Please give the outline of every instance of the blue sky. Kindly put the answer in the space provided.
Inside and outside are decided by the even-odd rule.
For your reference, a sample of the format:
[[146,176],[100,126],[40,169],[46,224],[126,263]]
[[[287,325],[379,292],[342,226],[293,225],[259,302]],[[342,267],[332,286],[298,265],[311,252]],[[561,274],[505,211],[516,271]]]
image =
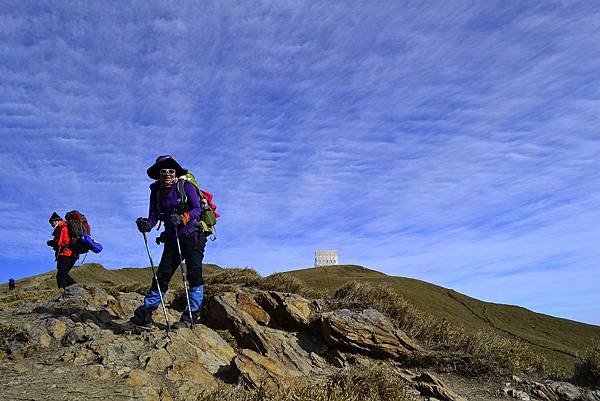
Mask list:
[[[1,1],[0,14],[0,188],[0,282],[54,269],[53,258],[45,243],[49,236],[48,216],[55,210],[62,214],[74,207],[85,212],[106,251],[87,258],[111,268],[148,265],[143,243],[133,221],[147,212],[149,180],[144,172],[158,155],[171,154],[197,175],[205,188],[214,193],[221,215],[218,240],[209,244],[205,261],[226,266],[251,266],[263,274],[311,266],[315,248],[338,248],[343,263],[359,264],[391,274],[427,280],[488,301],[521,305],[540,312],[600,325],[598,281],[600,201],[599,186],[600,124],[600,6],[595,2],[446,2],[351,1],[143,2],[69,2]],[[151,251],[157,260],[161,250],[154,246]]]

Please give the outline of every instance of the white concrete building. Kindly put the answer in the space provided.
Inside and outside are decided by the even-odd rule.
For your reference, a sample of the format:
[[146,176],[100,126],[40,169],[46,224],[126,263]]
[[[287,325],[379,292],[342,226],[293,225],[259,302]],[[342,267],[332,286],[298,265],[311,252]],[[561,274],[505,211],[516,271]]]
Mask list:
[[339,256],[337,250],[315,250],[315,267],[325,266],[338,265],[339,263]]

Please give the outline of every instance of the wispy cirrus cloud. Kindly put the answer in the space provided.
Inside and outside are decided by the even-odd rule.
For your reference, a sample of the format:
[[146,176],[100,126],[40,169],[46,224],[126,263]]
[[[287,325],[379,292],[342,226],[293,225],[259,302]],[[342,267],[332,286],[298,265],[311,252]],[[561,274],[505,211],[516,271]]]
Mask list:
[[133,221],[147,212],[149,180],[144,171],[159,154],[172,154],[195,173],[216,198],[223,216],[219,224],[219,240],[208,245],[206,261],[227,265],[251,265],[263,273],[311,265],[315,248],[338,248],[344,262],[367,265],[389,273],[421,278],[494,302],[515,303],[543,312],[600,324],[594,302],[600,301],[588,284],[597,280],[595,265],[600,180],[595,163],[600,155],[598,69],[598,6],[533,3],[472,4],[457,1],[407,5],[388,2],[235,3],[162,5],[136,2],[109,10],[102,4],[7,4],[0,16],[0,131],[1,185],[0,281],[52,269],[53,263],[44,243],[49,231],[46,221],[52,210],[82,209],[92,221],[94,233],[107,249],[91,259],[110,267],[147,265],[144,250]]

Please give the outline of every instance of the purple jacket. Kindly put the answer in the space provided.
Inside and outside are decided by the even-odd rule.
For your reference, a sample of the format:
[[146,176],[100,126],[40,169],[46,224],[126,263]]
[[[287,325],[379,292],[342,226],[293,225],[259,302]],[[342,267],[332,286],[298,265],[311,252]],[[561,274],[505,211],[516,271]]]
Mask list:
[[[179,198],[177,193],[176,184],[166,190],[160,186],[160,183],[156,182],[150,185],[151,190],[148,220],[153,228],[161,219],[164,223],[166,236],[169,241],[175,240],[175,227],[170,221],[171,214],[183,214],[175,209],[179,204]],[[195,187],[191,183],[186,181],[184,187],[187,197],[187,212],[190,216],[190,220],[184,227],[177,227],[180,239],[191,230],[195,228],[201,213],[201,206],[199,197]]]

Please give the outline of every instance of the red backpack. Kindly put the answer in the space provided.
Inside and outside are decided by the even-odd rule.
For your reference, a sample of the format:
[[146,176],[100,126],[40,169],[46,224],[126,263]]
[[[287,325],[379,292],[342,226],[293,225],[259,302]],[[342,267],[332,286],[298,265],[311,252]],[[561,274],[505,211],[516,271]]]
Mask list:
[[67,213],[65,217],[70,238],[69,248],[76,253],[86,253],[90,248],[81,240],[84,238],[84,234],[91,235],[91,228],[84,214],[76,210],[74,210]]

